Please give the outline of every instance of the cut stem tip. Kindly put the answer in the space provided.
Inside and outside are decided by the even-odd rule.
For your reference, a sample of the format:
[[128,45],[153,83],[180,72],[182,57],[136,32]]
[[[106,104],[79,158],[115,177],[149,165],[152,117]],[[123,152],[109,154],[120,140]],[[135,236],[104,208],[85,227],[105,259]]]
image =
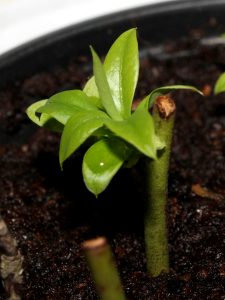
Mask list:
[[171,117],[175,112],[176,110],[176,106],[174,101],[170,96],[169,94],[166,95],[158,96],[155,103],[155,109],[157,109],[161,118],[163,119],[167,119]]

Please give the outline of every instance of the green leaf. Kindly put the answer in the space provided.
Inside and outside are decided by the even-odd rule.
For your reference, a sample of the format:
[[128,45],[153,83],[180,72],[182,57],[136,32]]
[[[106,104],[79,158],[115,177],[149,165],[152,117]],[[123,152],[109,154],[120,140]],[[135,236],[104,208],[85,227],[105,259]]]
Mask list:
[[86,95],[91,96],[98,98],[99,98],[99,94],[98,89],[96,85],[94,76],[92,76],[87,82],[84,87],[83,90],[86,94]]
[[132,145],[141,152],[151,158],[156,159],[156,154],[157,148],[155,143],[156,139],[153,120],[151,115],[144,109],[139,109],[133,113],[129,119],[122,121],[117,121],[110,119],[105,122],[106,127],[108,128],[119,137],[123,139]]
[[92,111],[96,111],[99,109],[98,108],[95,103],[95,98],[94,100],[86,95],[83,91],[77,90],[69,90],[71,91],[66,91],[58,93],[54,95],[48,100],[44,106],[40,107],[37,111],[38,112],[47,114],[53,117],[61,123],[65,125],[69,118],[75,113],[82,110]]
[[103,110],[104,110],[104,108],[100,99],[101,98],[98,98],[94,96],[88,98],[91,100],[91,101],[98,109]]
[[203,93],[199,90],[196,88],[192,86],[182,85],[172,85],[170,86],[166,86],[154,89],[152,92],[141,101],[137,109],[141,109],[143,108],[148,109],[152,106],[154,102],[157,97],[179,89],[186,90],[190,90],[198,93],[201,95],[203,95]]
[[104,108],[101,101],[99,97],[98,89],[96,85],[94,76],[92,76],[87,82],[84,87],[83,90],[84,93],[91,98],[92,102],[99,108],[102,109]]
[[42,113],[40,117],[36,114],[38,109],[44,105],[46,104],[47,100],[41,100],[34,103],[27,108],[26,112],[28,116],[33,122],[41,127],[44,127],[52,130],[61,132],[63,128],[61,124],[56,120],[53,119],[50,115],[43,113]]
[[214,90],[215,95],[216,95],[225,91],[225,73],[222,73],[217,80],[215,85]]
[[61,104],[75,106],[85,110],[91,110],[96,109],[96,97],[90,97],[86,95],[83,91],[79,90],[68,90],[66,91],[60,92],[54,95],[49,99],[48,103]]
[[[131,105],[133,100],[134,94],[136,87],[138,78],[139,68],[138,45],[136,35],[136,29],[130,29],[119,36],[119,37],[114,43],[109,50],[105,59],[104,68],[106,76],[113,100],[117,110],[123,118],[128,118],[131,113]],[[96,85],[94,76],[89,79],[84,88],[84,92],[89,96],[99,97],[98,89]]]
[[100,60],[98,56],[95,52],[93,48],[91,48],[91,50],[93,58],[93,65],[95,80],[98,90],[102,104],[106,111],[113,119],[118,120],[122,118],[117,110],[117,109],[113,100],[108,82],[106,76],[104,69]]
[[52,117],[46,114],[42,114],[41,117],[37,116],[36,113],[39,108],[46,104],[47,100],[47,99],[45,100],[41,100],[34,103],[29,106],[26,111],[27,114],[30,119],[31,120],[35,123],[40,126],[43,126],[47,120],[48,120]]
[[59,156],[61,168],[63,163],[82,143],[98,129],[104,125],[104,120],[108,118],[108,117],[104,112],[98,111],[94,113],[89,111],[81,111],[76,113],[69,119],[64,128],[61,139],[60,146]]
[[126,159],[128,158],[130,153],[129,149],[125,143],[119,140],[114,138],[115,139],[103,139],[99,141],[89,148],[85,155],[84,154],[82,169],[84,181],[88,190],[97,196],[104,191],[114,176],[121,167]]
[[104,67],[111,92],[115,105],[117,109],[120,113],[124,119],[129,117],[131,113],[131,107],[137,83],[139,70],[138,44],[136,34],[136,29],[131,29],[121,34],[111,47],[105,59]]

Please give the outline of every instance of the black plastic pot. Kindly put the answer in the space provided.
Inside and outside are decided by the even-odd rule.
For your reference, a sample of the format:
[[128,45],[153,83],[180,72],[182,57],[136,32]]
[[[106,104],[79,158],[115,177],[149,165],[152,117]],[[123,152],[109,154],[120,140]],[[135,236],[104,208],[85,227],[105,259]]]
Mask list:
[[[131,27],[137,27],[140,44],[140,55],[143,56],[151,55],[163,60],[170,58],[165,55],[177,55],[177,53],[165,54],[161,46],[166,41],[178,39],[188,35],[190,31],[200,28],[205,31],[204,39],[196,37],[196,46],[199,43],[211,43],[213,40],[206,37],[215,36],[225,32],[225,1],[195,0],[190,1],[178,1],[169,3],[165,3],[144,7],[108,16],[73,26],[51,34],[31,42],[0,57],[0,92],[5,86],[9,87],[11,83],[21,81],[38,72],[51,71],[56,67],[68,64],[70,60],[77,56],[85,54],[90,55],[88,47],[91,43],[99,54],[104,55],[106,51],[118,35],[125,30]],[[0,144],[7,143],[26,143],[30,135],[37,129],[28,122],[20,128],[19,132],[11,133],[7,133],[1,129],[0,123]],[[45,166],[41,165],[41,158],[35,162],[39,166],[41,170],[50,175],[50,187],[54,186],[56,179],[56,185],[62,178],[58,176],[59,170],[51,166],[57,163],[57,158],[44,157],[50,163]],[[79,215],[86,209],[85,205],[90,205],[88,195],[82,190],[81,194],[85,196],[82,204],[73,204],[71,211],[67,213],[72,215],[74,210],[78,219],[74,221],[79,223]],[[136,207],[137,204],[136,199],[128,205],[132,207],[133,215],[140,213]],[[122,224],[122,218],[126,213],[127,203],[121,204],[123,213],[121,213],[119,222]],[[74,178],[65,179],[68,180],[67,188],[70,184],[73,190]],[[173,278],[171,277],[172,286],[171,290],[177,290],[176,282],[173,285]],[[192,52],[188,53],[179,53],[179,55],[191,56]],[[69,195],[71,203],[73,194]],[[78,213],[78,205],[82,212]],[[130,218],[130,223],[133,222],[132,215]],[[119,205],[119,199],[114,199]],[[102,211],[107,205],[103,204]],[[29,203],[29,199],[25,199],[24,201]],[[124,187],[124,194],[127,192]],[[39,266],[37,261],[37,271]],[[135,276],[139,276],[138,271]],[[114,222],[117,222],[114,217]]]
[[49,69],[56,65],[61,65],[68,61],[73,56],[88,52],[88,45],[94,45],[100,54],[104,54],[115,38],[124,30],[131,27],[137,27],[142,49],[145,49],[145,41],[150,41],[152,45],[161,43],[166,40],[181,37],[188,33],[191,29],[196,28],[203,23],[207,27],[209,20],[215,18],[218,25],[212,28],[207,28],[209,34],[211,32],[213,35],[225,32],[225,22],[224,18],[225,6],[225,1],[221,0],[216,0],[212,1],[208,0],[189,0],[185,1],[177,1],[142,7],[110,15],[79,24],[45,36],[24,45],[1,56],[0,57],[0,72],[1,76],[0,85],[2,85],[9,81],[26,76],[37,71]]
[[[209,1],[211,0],[190,0],[188,1],[177,1],[142,7],[102,17],[69,27],[42,37],[28,43],[0,56],[0,88],[17,80],[21,80],[37,72],[51,70],[58,66],[62,66],[66,64],[73,58],[80,55],[90,55],[89,45],[93,45],[99,54],[103,55],[107,50],[118,35],[125,30],[132,27],[137,27],[139,37],[140,55],[143,56],[150,54],[157,57],[165,58],[164,54],[160,46],[167,40],[176,39],[180,38],[190,33],[190,31],[201,26],[206,32],[208,36],[212,35],[214,36],[225,32],[225,1],[221,0]],[[17,141],[23,141],[28,129],[25,129],[14,137]],[[2,133],[0,128],[0,136],[2,141],[9,142],[13,138]],[[210,25],[216,19],[216,26]],[[184,55],[192,55],[192,53],[187,53]]]

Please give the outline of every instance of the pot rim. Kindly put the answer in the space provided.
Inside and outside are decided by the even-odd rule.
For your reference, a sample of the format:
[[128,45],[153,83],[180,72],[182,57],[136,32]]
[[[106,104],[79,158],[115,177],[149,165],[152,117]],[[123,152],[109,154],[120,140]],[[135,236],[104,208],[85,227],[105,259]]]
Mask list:
[[224,0],[214,0],[213,2],[210,0],[185,0],[174,0],[170,2],[162,2],[155,4],[146,5],[135,8],[128,9],[123,11],[109,14],[95,18],[73,25],[68,26],[62,29],[57,30],[46,34],[40,37],[34,39],[16,47],[0,55],[0,69],[4,68],[6,65],[11,64],[16,60],[22,56],[25,56],[41,49],[45,47],[62,39],[66,39],[68,36],[80,34],[89,31],[93,28],[93,23],[95,28],[99,28],[104,27],[110,24],[114,25],[121,20],[126,21],[130,20],[133,18],[143,18],[147,16],[151,16],[165,12],[174,12],[182,10],[182,11],[195,10],[195,9],[200,10],[207,8],[209,9],[209,6],[214,6],[225,5]]
[[71,0],[64,0],[63,2],[59,0],[47,0],[40,0],[31,4],[30,0],[18,0],[4,1],[0,1],[0,34],[1,38],[0,49],[0,55],[34,39],[58,30],[105,15],[139,7],[165,1],[174,1],[172,0],[123,0],[125,1],[115,0],[112,2],[104,3],[100,0],[79,0],[75,1]]
[[[140,41],[139,45],[141,49],[149,49],[149,40],[152,48],[152,46],[160,46],[163,41],[180,38],[190,33],[191,29],[204,27],[207,31],[207,35],[218,35],[225,32],[225,23],[224,19],[225,5],[225,0],[214,0],[213,3],[209,0],[177,0],[169,2],[162,2],[158,3],[107,15],[64,28],[38,38],[22,45],[0,56],[0,87],[4,86],[8,83],[25,78],[37,72],[47,71],[53,67],[59,67],[68,62],[77,55],[90,55],[88,45],[93,45],[99,55],[104,55],[112,43],[120,33],[132,27],[137,27]],[[209,21],[214,17],[217,25],[212,27]],[[104,35],[104,43],[101,42]]]

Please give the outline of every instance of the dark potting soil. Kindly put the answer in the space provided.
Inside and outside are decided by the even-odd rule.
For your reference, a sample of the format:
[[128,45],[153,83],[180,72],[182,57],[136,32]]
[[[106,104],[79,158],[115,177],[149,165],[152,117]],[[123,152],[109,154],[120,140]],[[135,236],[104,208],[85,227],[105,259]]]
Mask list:
[[[136,99],[139,99],[155,87],[172,84],[190,84],[202,89],[207,96],[203,97],[191,92],[178,91],[174,95],[178,108],[169,178],[168,221],[169,232],[170,274],[151,279],[146,272],[143,239],[143,202],[141,190],[142,180],[139,165],[131,170],[124,169],[114,178],[107,191],[96,200],[85,188],[80,175],[82,155],[78,154],[65,163],[64,172],[60,171],[58,160],[59,135],[31,124],[24,112],[28,105],[39,99],[48,97],[57,91],[81,87],[92,71],[86,57],[81,56],[71,61],[68,65],[39,73],[32,76],[0,91],[0,130],[1,134],[0,155],[0,211],[17,241],[24,257],[24,280],[22,288],[23,299],[76,299],[98,299],[81,248],[81,243],[86,239],[101,235],[107,236],[113,248],[128,299],[144,300],[149,299],[225,299],[225,93],[215,97],[211,91],[215,81],[225,68],[225,45],[208,45],[200,42],[202,31],[193,31],[191,35],[177,42],[167,41],[157,54],[149,48],[143,55]],[[1,299],[5,299],[3,288],[1,288]]]

